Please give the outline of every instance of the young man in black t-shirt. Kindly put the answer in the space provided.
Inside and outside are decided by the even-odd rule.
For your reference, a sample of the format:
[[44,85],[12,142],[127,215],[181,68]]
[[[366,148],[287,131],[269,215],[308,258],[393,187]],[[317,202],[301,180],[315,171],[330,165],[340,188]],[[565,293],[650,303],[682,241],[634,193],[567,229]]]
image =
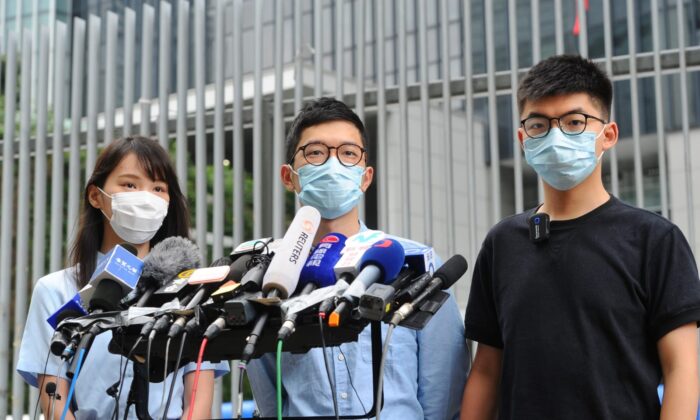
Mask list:
[[[619,130],[615,122],[609,122],[613,88],[607,76],[591,61],[575,56],[555,56],[535,65],[522,81],[517,94],[522,123],[517,133],[527,161],[544,180],[544,202],[538,208],[507,218],[492,228],[485,240],[477,260],[465,318],[465,335],[479,344],[462,402],[462,419],[668,419],[695,419],[698,407],[698,340],[697,323],[700,319],[700,286],[696,264],[687,241],[675,225],[656,214],[624,204],[605,190],[601,175],[601,156],[616,144]],[[551,219],[549,237],[543,230],[539,242],[530,237],[534,213],[546,213]],[[657,384],[665,383],[663,403],[658,403]]]

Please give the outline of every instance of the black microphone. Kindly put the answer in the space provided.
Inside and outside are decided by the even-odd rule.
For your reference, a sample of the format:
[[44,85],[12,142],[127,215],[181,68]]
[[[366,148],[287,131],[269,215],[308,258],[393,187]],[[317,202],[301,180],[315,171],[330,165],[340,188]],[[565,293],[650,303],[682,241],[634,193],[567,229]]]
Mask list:
[[55,401],[61,399],[60,395],[56,393],[57,387],[55,382],[47,382],[45,388],[45,392],[50,398],[50,406],[49,410],[50,416],[49,418],[53,420],[54,419],[54,415]]
[[544,213],[536,213],[529,217],[529,226],[530,238],[532,242],[537,243],[546,241],[550,235],[550,218],[548,214]]
[[[196,269],[190,276],[187,281],[189,285],[196,287],[193,291],[180,300],[180,305],[186,305],[184,309],[191,309],[211,293],[212,289],[225,280],[230,273],[230,266],[231,262],[230,257],[226,256],[214,261],[208,268]],[[153,332],[158,333],[164,331],[170,327],[174,316],[170,313],[164,313],[156,322],[153,328]],[[184,326],[184,320],[181,325]]]
[[[212,295],[212,291],[216,292],[218,286],[222,284],[236,283],[240,282],[241,278],[247,269],[246,257],[244,256],[230,264],[228,273],[222,281],[202,284],[200,288],[186,306],[186,309],[191,309]],[[176,338],[184,329],[189,316],[181,315],[171,326],[168,335],[171,338]],[[224,257],[217,262],[222,263],[230,261],[230,257]]]
[[199,268],[200,264],[200,254],[197,245],[185,238],[175,236],[166,238],[155,245],[144,259],[144,265],[140,280],[133,292],[126,297],[123,302],[126,306],[133,306],[141,307],[147,304],[155,292],[176,279],[179,273],[189,269]]
[[433,278],[425,289],[412,302],[408,302],[402,305],[393,315],[390,324],[396,326],[410,315],[433,294],[440,289],[446,289],[450,287],[460,278],[464,275],[468,268],[468,264],[466,260],[463,256],[456,254],[445,262],[434,274]]

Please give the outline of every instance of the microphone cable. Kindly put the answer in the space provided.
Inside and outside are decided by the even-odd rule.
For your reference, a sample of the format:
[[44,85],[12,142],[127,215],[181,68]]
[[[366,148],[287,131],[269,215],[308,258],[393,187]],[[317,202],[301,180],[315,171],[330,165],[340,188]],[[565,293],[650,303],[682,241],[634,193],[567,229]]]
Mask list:
[[396,325],[390,324],[388,328],[386,337],[382,352],[382,356],[379,369],[379,373],[378,384],[375,399],[375,408],[376,420],[380,420],[380,411],[382,406],[383,386],[383,380],[385,367],[385,363],[388,352],[391,336]]
[[126,357],[126,362],[123,367],[120,374],[118,391],[117,393],[115,409],[113,414],[112,419],[119,419],[119,405],[120,397],[124,381],[125,380],[126,370],[128,366],[129,360],[135,350],[142,340],[143,336],[139,336],[138,338],[128,353]]
[[201,366],[204,353],[208,340],[205,336],[202,341],[199,352],[195,374],[192,392],[191,393],[190,404],[188,412],[187,420],[192,420],[194,410],[195,400],[199,378],[201,370]]
[[340,353],[343,357],[344,364],[346,368],[348,375],[349,382],[364,412],[366,413],[367,411],[357,390],[354,385],[351,372],[348,365],[347,358],[343,352],[341,346],[339,344],[338,349]]
[[171,337],[168,337],[168,339],[166,342],[164,362],[163,383],[163,388],[162,390],[161,401],[158,409],[163,408],[165,402],[165,398],[167,391],[167,372],[168,364],[169,348],[171,341]]
[[244,376],[247,375],[246,364],[241,360],[239,360],[238,367],[240,371],[239,374],[239,380],[238,387],[239,393],[238,397],[237,420],[240,420],[242,417],[242,412],[244,392],[243,393]]
[[43,371],[41,375],[42,377],[42,381],[38,385],[39,393],[34,407],[34,411],[33,420],[35,420],[37,416],[37,409],[38,411],[41,396],[41,392],[43,387],[46,374],[48,365],[49,358],[51,353],[51,350],[49,346],[49,348],[46,357],[44,366]]
[[181,358],[183,351],[184,346],[187,335],[187,331],[184,331],[181,337],[178,353],[176,361],[175,368],[173,372],[173,378],[171,382],[169,391],[168,396],[164,410],[162,419],[165,420],[167,419],[167,415],[172,399],[174,388],[175,383],[177,379],[177,373],[180,367]]
[[335,383],[336,382],[332,380],[332,376],[329,363],[327,357],[325,340],[323,330],[323,315],[319,314],[318,319],[319,320],[320,336],[322,345],[323,357],[327,375],[330,385],[332,397],[335,418],[338,420],[339,418],[339,413],[337,399]]
[[276,367],[276,388],[277,412],[277,416],[278,420],[282,420],[282,384],[281,363],[281,359],[283,344],[283,340],[279,339],[277,344]]
[[71,402],[77,380],[81,369],[84,356],[85,352],[85,348],[81,348],[78,355],[78,359],[75,372],[71,382],[68,395],[66,399],[64,408],[60,419],[65,420],[68,411],[70,407],[70,402]]
[[147,351],[145,364],[146,372],[146,380],[148,389],[150,390],[150,363],[152,344],[153,340],[155,336],[156,332],[155,330],[151,330],[148,337],[147,346]]

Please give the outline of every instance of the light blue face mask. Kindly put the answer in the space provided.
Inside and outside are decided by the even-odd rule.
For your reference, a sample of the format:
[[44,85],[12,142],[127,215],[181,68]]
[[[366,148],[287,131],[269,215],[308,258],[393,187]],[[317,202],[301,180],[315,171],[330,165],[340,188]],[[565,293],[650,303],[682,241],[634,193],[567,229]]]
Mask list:
[[343,165],[334,157],[330,157],[323,165],[317,166],[307,164],[301,167],[296,171],[292,168],[293,172],[298,175],[301,188],[298,196],[302,204],[316,208],[324,219],[335,219],[349,212],[356,206],[363,194],[361,188],[362,178],[366,168],[357,166],[347,167]]
[[527,163],[538,173],[547,184],[560,191],[570,190],[585,180],[594,170],[603,155],[596,156],[595,146],[597,138],[605,127],[598,134],[586,131],[580,134],[571,136],[565,134],[558,128],[552,127],[550,131],[544,138],[529,138],[524,141],[523,146]]

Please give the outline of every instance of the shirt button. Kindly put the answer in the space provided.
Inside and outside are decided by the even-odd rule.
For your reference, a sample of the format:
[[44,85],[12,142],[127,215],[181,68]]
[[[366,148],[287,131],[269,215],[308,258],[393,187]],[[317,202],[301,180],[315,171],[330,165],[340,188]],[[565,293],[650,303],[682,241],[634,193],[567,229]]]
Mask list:
[[347,399],[348,396],[346,392],[342,392],[340,395],[341,398],[343,399]]
[[343,355],[344,354],[340,354],[339,356],[338,354],[338,360],[340,361],[344,361],[345,359]]

